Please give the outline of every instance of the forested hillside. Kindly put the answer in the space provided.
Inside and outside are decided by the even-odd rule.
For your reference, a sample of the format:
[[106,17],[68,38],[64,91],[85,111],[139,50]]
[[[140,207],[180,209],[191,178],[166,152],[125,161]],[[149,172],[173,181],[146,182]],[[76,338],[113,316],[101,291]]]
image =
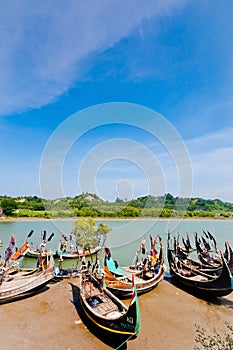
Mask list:
[[172,217],[198,217],[221,218],[233,218],[233,203],[224,202],[219,199],[214,200],[198,198],[184,198],[174,197],[169,193],[162,196],[153,196],[149,195],[128,201],[118,198],[113,202],[103,200],[95,194],[83,193],[75,197],[57,198],[52,200],[44,199],[34,196],[29,196],[14,198],[6,196],[0,196],[0,206],[3,211],[3,216],[20,217],[59,218],[73,218],[83,216],[83,217],[120,218],[149,217],[161,217],[165,218]]

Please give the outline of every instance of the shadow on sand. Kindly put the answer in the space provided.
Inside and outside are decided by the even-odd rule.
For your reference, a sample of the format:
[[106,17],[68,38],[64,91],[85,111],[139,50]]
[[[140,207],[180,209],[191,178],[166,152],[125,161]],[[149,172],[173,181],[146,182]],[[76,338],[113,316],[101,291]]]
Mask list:
[[114,349],[122,350],[126,350],[127,348],[127,341],[123,338],[119,337],[119,335],[115,335],[98,327],[87,318],[81,307],[79,297],[80,292],[79,287],[71,283],[70,284],[72,289],[73,299],[73,303],[75,307],[80,318],[86,327],[88,328],[90,332],[104,343]]
[[197,292],[192,288],[185,287],[185,286],[180,284],[174,279],[173,279],[172,275],[168,274],[165,274],[164,279],[165,280],[173,285],[179,289],[185,292],[194,296],[199,299],[204,301],[210,305],[216,305],[223,306],[228,308],[233,309],[233,301],[230,300],[225,298],[226,297],[218,297],[204,296]]
[[35,290],[30,291],[23,294],[12,297],[11,297],[8,299],[0,301],[0,305],[2,304],[6,304],[15,302],[17,301],[26,299],[34,295],[36,295],[44,292],[48,290],[49,289],[48,285],[44,286],[40,286],[40,287],[35,289]]

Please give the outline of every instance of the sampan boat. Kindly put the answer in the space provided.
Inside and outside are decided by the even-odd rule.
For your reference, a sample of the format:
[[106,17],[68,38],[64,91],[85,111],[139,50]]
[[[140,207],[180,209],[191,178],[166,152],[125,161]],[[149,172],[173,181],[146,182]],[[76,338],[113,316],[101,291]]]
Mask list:
[[122,271],[124,271],[124,274],[120,276],[116,275],[112,272],[108,266],[108,259],[105,255],[104,274],[105,272],[105,282],[108,289],[115,295],[121,298],[126,298],[131,295],[132,273],[134,274],[134,282],[136,286],[138,295],[146,293],[150,291],[156,287],[163,279],[164,265],[164,257],[162,245],[160,242],[160,249],[159,256],[157,260],[155,265],[151,262],[151,258],[149,255],[145,260],[144,258],[145,264],[133,265],[127,268],[127,267],[122,268]]
[[112,336],[118,336],[126,341],[136,337],[140,328],[140,316],[137,293],[134,284],[133,286],[131,296],[132,294],[131,303],[128,307],[109,291],[91,274],[86,270],[81,272],[80,281],[80,292],[79,296],[82,309],[90,322],[100,329],[101,331],[105,331]]
[[84,256],[92,256],[97,254],[101,249],[101,247],[100,246],[93,248],[92,248],[89,250],[84,251],[81,249],[75,250],[69,249],[71,250],[61,249],[61,248],[60,242],[57,250],[56,253],[56,254],[61,260],[64,259],[76,259],[81,258]]
[[[197,238],[197,234],[195,231],[195,242],[197,254],[200,261],[202,263],[206,265],[208,265],[215,268],[221,266],[222,264],[222,260],[220,252],[217,248],[215,240],[215,247],[214,252],[211,252],[210,245],[205,244],[203,247],[201,244],[201,240]],[[203,241],[203,236],[202,239]]]
[[55,258],[56,254],[56,251],[54,250],[40,249],[40,250],[38,249],[36,250],[30,247],[29,248],[26,253],[26,257],[33,258],[39,258],[40,254],[42,257],[46,257],[48,255],[53,255]]
[[225,251],[224,256],[228,264],[230,270],[233,275],[233,251],[229,242],[230,241],[226,241],[225,244]]
[[192,292],[200,296],[209,298],[226,296],[232,292],[232,276],[227,263],[224,257],[222,255],[222,267],[220,271],[215,275],[211,273],[206,273],[197,269],[193,269],[189,266],[185,266],[176,254],[175,250],[171,246],[170,239],[169,235],[168,240],[167,257],[170,269],[170,272],[174,279],[182,288]]
[[0,277],[0,303],[9,302],[22,297],[26,295],[31,294],[37,290],[41,289],[51,281],[54,275],[54,260],[51,256],[49,260],[47,256],[46,261],[41,261],[42,263],[39,268],[28,270],[14,270],[10,269],[8,274],[8,270],[2,270]]
[[15,253],[11,255],[10,260],[17,260],[21,257],[26,255],[26,254],[29,250],[30,249],[29,245],[30,244],[26,241],[20,248],[19,247]]

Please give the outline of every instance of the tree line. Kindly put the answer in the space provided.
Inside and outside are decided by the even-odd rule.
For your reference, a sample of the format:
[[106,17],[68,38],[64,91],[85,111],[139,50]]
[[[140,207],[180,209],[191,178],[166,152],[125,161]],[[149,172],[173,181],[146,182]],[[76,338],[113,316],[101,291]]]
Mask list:
[[7,196],[0,196],[0,206],[3,212],[3,216],[12,217],[27,217],[50,218],[62,217],[71,218],[79,217],[112,218],[128,218],[159,217],[163,218],[176,217],[184,217],[233,218],[233,203],[224,202],[219,199],[187,198],[174,197],[172,194],[168,193],[161,196],[155,196],[149,195],[130,200],[117,198],[114,202],[106,201],[100,198],[95,194],[87,193],[83,193],[74,197],[57,198],[52,200],[44,199],[37,196],[28,196],[15,198]]

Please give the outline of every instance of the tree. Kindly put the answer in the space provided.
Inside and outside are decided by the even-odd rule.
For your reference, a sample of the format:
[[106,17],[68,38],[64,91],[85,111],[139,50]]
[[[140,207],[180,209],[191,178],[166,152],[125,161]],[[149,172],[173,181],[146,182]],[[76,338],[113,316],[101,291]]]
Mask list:
[[124,217],[138,217],[140,213],[140,209],[132,207],[129,205],[126,206],[121,210],[120,215]]
[[17,204],[14,199],[10,198],[6,198],[1,201],[1,206],[3,209],[3,213],[8,216],[12,216],[13,212],[17,209]]
[[77,244],[82,248],[89,250],[100,245],[104,245],[107,235],[107,233],[111,231],[111,228],[107,226],[102,223],[99,224],[97,228],[96,229],[96,224],[94,220],[90,217],[86,219],[82,217],[79,217],[74,223],[74,228],[73,230],[76,237]]
[[118,197],[117,197],[115,201],[115,203],[124,203],[124,201]]

